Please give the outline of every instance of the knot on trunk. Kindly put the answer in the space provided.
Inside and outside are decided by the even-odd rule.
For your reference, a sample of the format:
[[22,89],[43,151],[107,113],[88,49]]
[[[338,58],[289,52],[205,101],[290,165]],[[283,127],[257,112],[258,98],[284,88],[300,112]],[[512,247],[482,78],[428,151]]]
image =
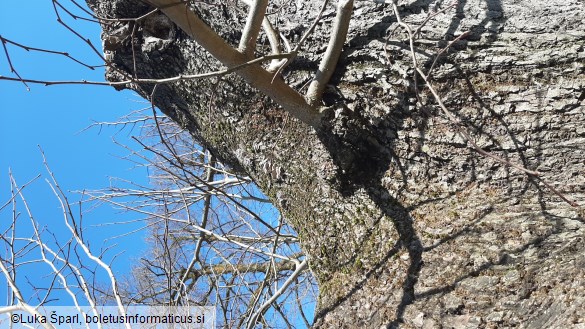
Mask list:
[[168,17],[161,13],[155,13],[155,14],[148,16],[144,21],[142,25],[142,35],[143,41],[141,49],[143,53],[149,53],[157,51],[163,51],[170,46],[171,43],[175,40],[176,32],[176,26]]

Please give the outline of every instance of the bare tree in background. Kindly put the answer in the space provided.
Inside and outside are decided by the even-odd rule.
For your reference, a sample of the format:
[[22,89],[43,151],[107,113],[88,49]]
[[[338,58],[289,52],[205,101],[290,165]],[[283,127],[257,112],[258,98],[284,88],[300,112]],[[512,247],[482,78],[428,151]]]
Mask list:
[[[68,306],[73,307],[80,311],[83,306],[88,306],[94,316],[98,314],[98,307],[107,302],[117,307],[121,315],[125,314],[125,307],[118,286],[118,281],[110,265],[103,260],[103,254],[108,250],[91,250],[89,242],[83,236],[84,229],[81,224],[81,213],[76,213],[75,204],[70,203],[47,166],[49,179],[47,181],[62,212],[62,222],[54,220],[47,223],[40,223],[36,218],[24,195],[24,189],[38,179],[40,175],[20,187],[10,173],[11,198],[0,206],[0,213],[2,217],[0,241],[2,248],[0,259],[1,282],[5,282],[7,289],[6,293],[7,305],[0,307],[0,314],[4,315],[17,311],[23,311],[33,315],[41,315],[39,307],[47,306],[59,299],[65,299]],[[96,285],[96,279],[109,285],[110,294],[107,301]],[[2,321],[2,325],[11,326],[16,325],[7,319],[6,322]],[[50,323],[42,323],[43,328],[55,328]],[[69,238],[62,239],[63,230],[68,233]]]
[[[307,260],[319,286],[319,300],[314,326],[331,328],[384,327],[571,327],[585,323],[580,311],[585,303],[583,276],[585,172],[583,139],[585,89],[583,57],[585,38],[582,27],[585,10],[580,1],[547,1],[459,0],[449,4],[442,1],[230,1],[117,0],[113,1],[88,0],[103,29],[103,46],[107,68],[105,85],[136,90],[189,133],[220,162],[255,182],[296,232],[306,258],[294,267],[299,270]],[[174,276],[168,257],[183,257],[188,266],[178,269],[179,282],[162,290],[178,302],[191,291],[185,278],[191,271],[189,257],[162,251],[153,275]],[[188,216],[157,227],[163,249],[190,234],[181,222],[204,223]],[[253,291],[264,284],[258,283],[246,291],[250,303],[238,314],[251,314],[248,320],[232,325],[253,325],[264,309],[257,306]],[[273,271],[277,272],[282,245],[272,243]],[[244,217],[227,225],[228,234],[241,237],[239,226]],[[274,237],[266,224],[255,238]],[[3,79],[28,83],[45,82],[17,77]],[[229,253],[234,241],[219,243]],[[180,202],[168,208],[180,215]],[[250,256],[263,262],[266,252]],[[214,279],[200,286],[212,290]],[[204,171],[199,182],[211,182]],[[191,260],[202,256],[195,247]],[[190,299],[212,296],[198,293]]]
[[249,178],[236,175],[196,144],[192,137],[167,118],[151,117],[127,120],[145,122],[139,142],[148,153],[142,154],[132,151],[139,162],[147,162],[153,187],[136,186],[89,192],[90,201],[106,202],[132,212],[145,214],[149,233],[148,241],[152,250],[135,266],[131,275],[124,280],[122,294],[127,305],[216,305],[218,314],[218,325],[229,328],[240,327],[255,327],[257,322],[269,327],[308,327],[312,321],[312,304],[316,299],[316,285],[307,267],[307,261],[300,249],[296,233],[288,226],[268,200],[258,191]]
[[[19,187],[13,179],[13,196],[2,208],[7,214],[11,205],[13,219],[3,230],[4,252],[0,264],[13,297],[11,305],[0,309],[0,313],[21,310],[34,313],[37,306],[58,305],[91,306],[112,304],[121,306],[136,305],[217,306],[217,327],[256,327],[257,323],[270,327],[309,327],[316,298],[316,285],[299,246],[296,234],[279,216],[278,212],[247,178],[233,174],[193,141],[192,137],[168,119],[135,114],[112,123],[99,123],[95,125],[122,126],[141,124],[140,143],[146,152],[130,150],[129,160],[148,166],[152,187],[120,182],[106,190],[78,192],[84,199],[72,205],[54,179],[51,185],[62,207],[65,224],[73,238],[68,240],[45,231],[47,227],[35,219],[22,192],[31,182]],[[83,239],[83,233],[89,228],[82,226],[81,207],[90,209],[105,203],[122,211],[129,211],[142,217],[142,227],[126,234],[132,237],[145,230],[149,232],[147,241],[150,251],[134,265],[131,273],[123,277],[116,275],[104,259],[107,248],[96,255],[91,254],[92,240]],[[19,216],[18,198],[28,215],[27,222]],[[34,229],[33,237],[23,237],[21,233],[27,225]],[[125,223],[91,223],[105,228]],[[98,271],[104,271],[111,282],[105,283]],[[52,224],[53,230],[58,230],[59,225]],[[31,287],[22,287],[26,281]],[[32,292],[28,296],[21,291]]]

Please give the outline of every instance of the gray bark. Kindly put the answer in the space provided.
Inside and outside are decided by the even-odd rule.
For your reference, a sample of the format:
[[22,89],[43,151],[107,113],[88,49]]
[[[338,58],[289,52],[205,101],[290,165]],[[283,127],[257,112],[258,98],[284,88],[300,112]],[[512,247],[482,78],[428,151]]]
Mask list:
[[[419,80],[417,97],[405,33],[398,29],[390,5],[357,0],[346,46],[323,101],[328,111],[318,130],[308,127],[247,86],[237,75],[205,80],[183,81],[156,88],[155,103],[227,164],[251,176],[298,232],[321,291],[314,327],[323,328],[585,328],[585,222],[581,208],[571,208],[536,179],[479,155],[460,137]],[[582,0],[481,1],[458,0],[456,8],[434,18],[426,25],[416,46],[420,62],[428,68],[438,50],[462,32],[471,31],[470,36],[456,44],[437,64],[433,79],[448,107],[460,118],[481,148],[543,174],[543,178],[580,205],[585,205],[585,10]],[[161,16],[139,24],[134,42],[137,77],[159,78],[210,71],[220,67],[215,60]],[[300,89],[310,80],[326,44],[334,7],[330,8],[300,57],[285,72],[287,82]],[[197,11],[208,24],[236,47],[245,15],[226,5],[207,5],[197,2]],[[321,3],[298,0],[299,7],[283,0],[277,26],[292,41],[311,23]],[[150,8],[137,0],[87,0],[98,15],[113,18],[138,17]],[[107,78],[113,81],[123,79],[119,71],[134,73],[130,38],[123,39],[108,49],[117,69],[108,69]],[[405,21],[414,24],[422,22],[429,12],[443,1],[407,1],[399,7]],[[129,86],[148,97],[153,85]],[[122,26],[104,26],[104,39]]]

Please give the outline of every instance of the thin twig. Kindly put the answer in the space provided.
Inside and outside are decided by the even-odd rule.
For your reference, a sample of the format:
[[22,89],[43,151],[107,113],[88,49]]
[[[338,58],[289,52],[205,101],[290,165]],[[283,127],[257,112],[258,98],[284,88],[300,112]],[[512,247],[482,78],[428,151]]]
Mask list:
[[99,67],[103,67],[105,65],[90,65],[83,62],[70,55],[68,52],[64,52],[51,50],[27,46],[5,38],[0,35],[0,40],[3,44],[8,43],[23,49],[27,51],[34,51],[39,52],[59,55],[64,56],[77,63],[89,69],[94,70]]
[[470,31],[466,31],[457,37],[453,40],[449,42],[449,44],[440,50],[436,55],[434,60],[425,77],[427,81],[430,77],[432,72],[440,56],[445,52],[453,45],[458,41],[466,37],[471,33]]
[[37,84],[41,84],[46,86],[57,85],[87,85],[110,86],[125,86],[125,85],[142,83],[149,84],[156,84],[171,83],[179,81],[198,79],[221,76],[229,74],[238,70],[264,61],[276,59],[286,58],[290,56],[290,54],[277,54],[275,55],[268,55],[225,69],[217,71],[191,75],[181,75],[169,78],[159,79],[140,78],[114,82],[100,81],[92,81],[82,80],[76,81],[72,80],[68,81],[52,81],[32,79],[13,78],[0,75],[0,80],[15,81],[19,81]]
[[[14,80],[22,82],[25,86],[28,92],[29,90],[30,92],[30,88],[25,81],[16,70],[13,65],[9,54],[6,46],[7,40],[0,36],[0,40],[2,43],[3,48],[10,68],[11,73],[13,73],[19,78]],[[0,76],[1,80],[2,76]]]
[[288,51],[293,55],[289,58],[286,61],[280,65],[273,75],[272,80],[273,82],[279,74],[292,62],[299,52],[302,46],[307,39],[313,32],[317,25],[321,19],[325,9],[329,1],[330,0],[324,0],[319,12],[311,25],[307,31],[303,35],[292,51],[288,50],[290,46],[287,39],[281,34],[281,37],[285,43],[287,47],[287,51]]

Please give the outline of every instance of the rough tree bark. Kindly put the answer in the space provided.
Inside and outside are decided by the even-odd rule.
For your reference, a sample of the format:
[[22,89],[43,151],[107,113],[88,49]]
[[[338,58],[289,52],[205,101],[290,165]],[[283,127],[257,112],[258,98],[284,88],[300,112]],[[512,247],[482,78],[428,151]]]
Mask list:
[[[478,154],[456,132],[419,79],[417,95],[406,35],[397,27],[391,6],[370,1],[356,1],[346,46],[322,101],[326,113],[317,129],[302,123],[264,96],[254,91],[237,75],[159,85],[154,94],[155,104],[189,131],[225,163],[252,177],[298,232],[321,291],[314,327],[333,328],[484,328],[507,327],[536,328],[585,327],[585,222],[579,208],[572,208],[534,178]],[[582,0],[458,0],[454,8],[429,20],[416,44],[420,63],[428,69],[437,51],[465,30],[471,34],[453,46],[437,64],[432,78],[448,107],[464,122],[477,143],[484,149],[543,174],[543,178],[581,206],[585,204],[585,12]],[[104,44],[116,69],[108,69],[107,78],[112,81],[124,79],[120,71],[143,78],[162,78],[204,72],[222,68],[215,60],[160,13],[140,22],[104,24],[104,39],[118,32],[117,42]],[[284,72],[287,82],[299,90],[311,80],[326,44],[334,9],[332,4],[298,58]],[[322,3],[315,1],[270,1],[268,10],[281,7],[270,19],[288,39],[294,41],[312,22]],[[195,2],[199,16],[236,48],[246,14],[225,3],[210,4]],[[100,17],[115,18],[139,17],[153,8],[137,0],[87,0]],[[398,3],[404,20],[415,26],[444,1],[419,0]],[[154,85],[128,86],[149,98]],[[135,31],[133,40],[126,31]]]

